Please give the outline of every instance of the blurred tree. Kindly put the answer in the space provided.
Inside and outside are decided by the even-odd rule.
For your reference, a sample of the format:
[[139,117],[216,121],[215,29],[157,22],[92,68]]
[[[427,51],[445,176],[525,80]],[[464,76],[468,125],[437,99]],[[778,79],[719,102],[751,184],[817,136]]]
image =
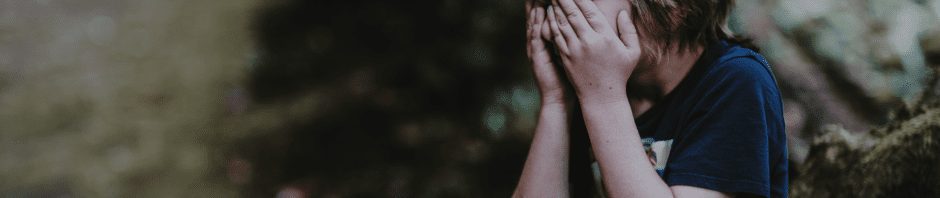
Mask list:
[[298,116],[308,118],[273,129],[258,139],[249,140],[243,152],[257,164],[254,180],[250,185],[254,196],[270,195],[282,186],[299,186],[315,196],[334,194],[347,195],[426,197],[455,196],[508,196],[516,181],[528,146],[528,137],[506,131],[518,131],[510,126],[525,115],[515,115],[510,103],[532,103],[536,93],[512,87],[529,78],[524,56],[521,2],[493,0],[475,1],[418,1],[396,2],[354,1],[313,1],[293,0],[273,4],[259,14],[256,26],[260,63],[253,69],[249,85],[254,99],[259,103],[291,103],[295,98],[314,97],[321,108]]

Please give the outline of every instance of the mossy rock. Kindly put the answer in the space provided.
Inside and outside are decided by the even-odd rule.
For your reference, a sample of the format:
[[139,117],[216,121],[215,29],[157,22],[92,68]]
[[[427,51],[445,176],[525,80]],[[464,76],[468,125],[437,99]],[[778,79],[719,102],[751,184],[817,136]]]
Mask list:
[[[940,89],[940,75],[937,71],[937,62],[929,61],[934,71],[933,77],[928,80],[926,89],[915,105],[897,110],[892,116],[892,121],[881,127],[866,133],[854,133],[837,126],[827,127],[821,135],[815,139],[806,162],[798,170],[800,174],[792,185],[791,194],[795,197],[940,197],[940,156],[937,155],[940,150],[940,93],[932,90]],[[925,42],[926,56],[936,59],[936,47],[931,47],[930,42]]]
[[921,114],[874,131],[870,134],[851,133],[838,127],[832,127],[814,143],[806,163],[800,168],[801,176],[793,184],[791,193],[795,197],[936,197],[940,195],[940,158],[937,154],[940,149],[940,108],[934,108],[925,111]]

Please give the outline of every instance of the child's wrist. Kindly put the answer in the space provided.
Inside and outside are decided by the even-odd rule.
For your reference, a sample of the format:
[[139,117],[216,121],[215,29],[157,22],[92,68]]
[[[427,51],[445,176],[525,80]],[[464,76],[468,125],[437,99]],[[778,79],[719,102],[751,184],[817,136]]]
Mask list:
[[625,90],[619,89],[610,89],[610,90],[587,92],[579,95],[579,101],[582,106],[592,106],[605,105],[613,103],[623,102],[627,102],[628,100]]
[[568,101],[563,99],[549,99],[543,98],[541,101],[541,109],[545,110],[560,111],[565,111],[570,105]]

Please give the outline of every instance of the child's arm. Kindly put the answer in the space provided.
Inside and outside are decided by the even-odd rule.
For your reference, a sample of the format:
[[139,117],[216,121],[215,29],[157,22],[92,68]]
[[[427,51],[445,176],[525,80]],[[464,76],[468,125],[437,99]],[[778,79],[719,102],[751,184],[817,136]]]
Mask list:
[[535,131],[535,135],[521,176],[513,197],[569,197],[568,184],[569,140],[566,107],[562,104],[548,104],[541,107],[538,123]]
[[618,31],[611,27],[591,0],[578,0],[577,4],[571,0],[554,0],[555,7],[550,7],[548,16],[555,42],[562,53],[562,59],[569,77],[575,86],[579,99],[595,157],[599,163],[604,185],[609,197],[728,197],[720,192],[695,187],[681,186],[669,187],[658,175],[645,154],[626,92],[626,84],[639,59],[641,50],[635,26],[632,22],[627,11],[621,11],[618,16]]
[[549,31],[546,24],[544,7],[538,5],[530,0],[526,0],[526,9],[528,13],[528,40],[527,47],[528,53],[542,98],[538,122],[532,144],[519,182],[513,196],[518,197],[569,197],[568,182],[569,145],[568,122],[568,109],[565,100],[563,86],[560,80],[560,76],[551,60],[543,35],[547,35]]

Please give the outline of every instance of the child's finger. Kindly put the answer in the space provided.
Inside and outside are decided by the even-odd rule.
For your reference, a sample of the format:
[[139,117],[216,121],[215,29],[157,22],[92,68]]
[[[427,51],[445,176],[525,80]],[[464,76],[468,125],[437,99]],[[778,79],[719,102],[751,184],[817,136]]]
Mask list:
[[545,16],[542,22],[541,29],[541,35],[543,39],[551,41],[551,28],[549,24],[549,20],[548,20],[547,16]]
[[619,32],[619,36],[624,45],[629,48],[638,47],[639,43],[638,34],[635,25],[629,15],[627,10],[618,12],[618,17],[617,24]]
[[563,12],[557,7],[553,7],[555,18],[558,25],[558,30],[560,30],[561,35],[564,36],[568,44],[574,44],[578,41],[579,37],[575,31],[568,22],[567,18]]
[[525,7],[526,12],[528,12],[532,9],[533,5],[533,0],[525,0],[525,4],[524,9]]
[[612,33],[613,31],[609,24],[609,23],[595,3],[590,0],[575,0],[578,6],[582,12],[587,22],[596,32],[601,33]]
[[547,17],[548,17],[549,23],[553,40],[555,44],[559,51],[563,53],[569,53],[566,39],[562,34],[559,28],[556,15],[551,13],[555,12],[554,6],[549,6]]
[[[575,33],[580,36],[584,36],[590,33],[595,31],[588,23],[587,19],[585,19],[587,13],[583,13],[581,9],[571,0],[555,0],[556,4],[560,7],[559,11],[563,13],[563,17],[566,22],[572,26]],[[591,13],[591,17],[597,17],[599,13]]]

